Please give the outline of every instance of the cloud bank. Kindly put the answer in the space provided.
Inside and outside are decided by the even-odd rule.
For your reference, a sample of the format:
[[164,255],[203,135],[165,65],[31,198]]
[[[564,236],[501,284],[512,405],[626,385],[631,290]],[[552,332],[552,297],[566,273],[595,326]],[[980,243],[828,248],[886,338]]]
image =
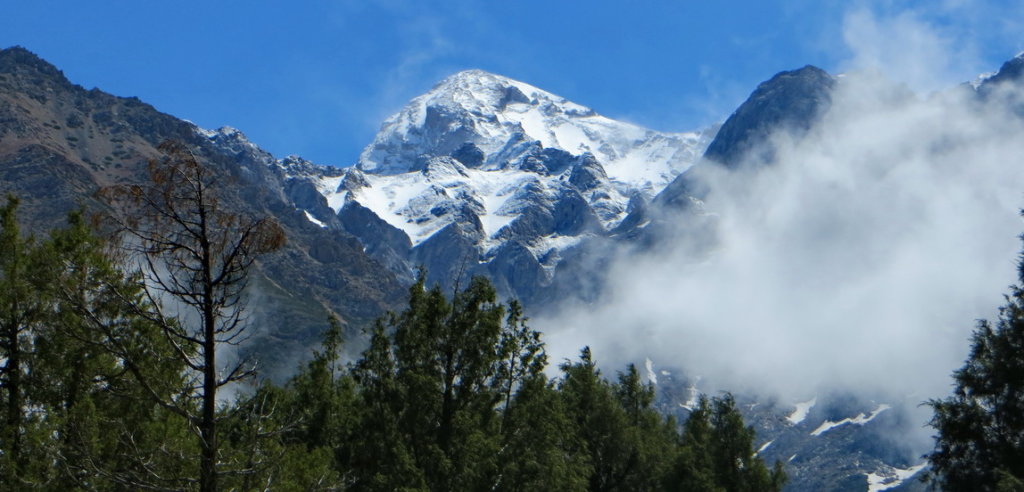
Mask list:
[[[833,105],[803,140],[779,133],[772,141],[779,159],[771,166],[728,172],[703,164],[697,171],[710,189],[703,208],[716,223],[717,245],[705,256],[695,257],[683,247],[614,262],[605,297],[597,304],[534,322],[546,334],[554,360],[574,357],[581,345],[591,345],[597,358],[612,367],[649,358],[662,368],[675,367],[716,382],[722,390],[771,392],[792,403],[826,389],[904,396],[921,401],[949,393],[951,372],[963,363],[977,318],[994,318],[1008,285],[1016,281],[1016,257],[1022,246],[1017,236],[1024,230],[1019,212],[1024,203],[1024,124],[997,100],[983,105],[966,85],[928,94],[930,80],[947,80],[951,61],[965,56],[961,51],[950,55],[941,32],[905,14],[881,20],[862,10],[849,15],[844,38],[854,54],[833,95]],[[904,40],[888,47],[893,53],[879,51],[871,39]],[[694,217],[684,216],[674,225],[681,230],[694,225]]]

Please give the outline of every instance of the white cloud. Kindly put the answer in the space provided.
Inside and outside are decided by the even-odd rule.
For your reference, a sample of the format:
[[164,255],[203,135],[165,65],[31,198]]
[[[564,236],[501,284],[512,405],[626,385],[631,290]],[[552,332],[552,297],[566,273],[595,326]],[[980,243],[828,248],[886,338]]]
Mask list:
[[940,28],[925,22],[919,15],[912,12],[902,12],[890,17],[879,18],[868,9],[857,9],[846,15],[843,25],[843,39],[854,56],[843,65],[843,70],[880,69],[895,79],[908,84],[915,89],[929,91],[942,89],[957,81],[966,59],[970,59],[969,45],[959,43]]
[[[592,306],[535,323],[547,332],[553,359],[574,356],[580,345],[591,344],[598,359],[616,365],[649,357],[661,367],[680,367],[734,391],[773,392],[791,400],[826,388],[927,399],[949,392],[951,371],[963,364],[975,319],[994,316],[1008,285],[1015,281],[1015,263],[1022,224],[1018,213],[1024,202],[1024,124],[999,104],[981,105],[963,88],[925,96],[932,80],[946,80],[960,54],[943,58],[950,48],[938,32],[902,15],[878,20],[858,10],[847,23],[854,70],[839,83],[831,109],[803,141],[776,135],[778,163],[770,167],[732,173],[705,167],[702,176],[711,186],[704,205],[716,223],[718,244],[707,257],[695,258],[681,249],[617,261],[606,297]],[[676,227],[694,227],[693,217],[682,217]],[[888,51],[870,39],[886,40]],[[910,87],[879,74],[885,71]],[[880,62],[882,71],[866,69]]]

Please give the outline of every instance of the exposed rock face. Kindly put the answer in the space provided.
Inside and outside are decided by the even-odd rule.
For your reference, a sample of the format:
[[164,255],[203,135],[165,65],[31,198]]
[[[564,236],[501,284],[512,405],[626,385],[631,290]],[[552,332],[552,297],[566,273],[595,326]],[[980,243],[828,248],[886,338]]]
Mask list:
[[[677,177],[655,196],[650,206],[638,207],[615,229],[616,236],[647,248],[659,242],[685,242],[698,249],[697,244],[714,235],[714,222],[705,216],[701,204],[708,190],[706,185],[699,177],[700,167],[719,165],[733,171],[744,167],[769,165],[776,159],[771,140],[771,135],[783,132],[798,141],[831,105],[831,95],[837,80],[817,67],[807,66],[797,70],[781,72],[759,85],[748,98],[722,125],[708,147],[702,160],[694,167]],[[688,237],[680,238],[672,222],[679,220],[679,214],[686,215],[698,234],[688,233]]]
[[673,176],[661,177],[659,173],[676,174],[690,165],[703,149],[698,134],[672,134],[655,132],[603,117],[590,109],[524,83],[478,70],[469,70],[452,75],[427,93],[412,100],[403,110],[386,120],[373,142],[362,153],[357,166],[363,171],[378,174],[396,174],[407,172],[421,154],[439,156],[468,151],[475,154],[467,144],[471,144],[483,153],[483,165],[501,166],[522,157],[523,145],[537,142],[545,149],[557,149],[575,155],[590,152],[611,168],[618,164],[633,168],[626,171],[642,175],[640,160],[658,165],[646,170],[648,181],[668,180]]
[[485,156],[484,152],[471,142],[466,142],[450,155],[467,167],[475,168],[479,167],[483,164]]
[[487,272],[489,276],[502,283],[497,286],[506,291],[514,291],[521,286],[542,284],[546,279],[547,275],[542,264],[538,261],[533,252],[520,241],[514,240],[503,243],[498,247],[492,260],[487,263]]
[[[588,238],[603,236],[626,217],[629,202],[636,196],[651,197],[699,156],[711,135],[700,133],[663,134],[605,118],[590,109],[521,82],[472,69],[453,75],[388,119],[372,143],[363,152],[356,166],[339,174],[284,170],[284,174],[308,182],[323,194],[347,231],[360,238],[369,254],[405,278],[422,263],[432,279],[447,284],[462,281],[450,273],[490,275],[502,294],[530,300],[552,282],[552,275],[562,256],[558,251]],[[306,196],[309,186],[295,189],[294,203],[312,203],[317,209],[304,209],[322,223],[319,205]],[[512,268],[511,258],[524,265]],[[405,235],[405,243],[397,237],[396,230]]]
[[554,222],[553,227],[555,233],[561,236],[576,236],[588,232],[604,232],[596,214],[579,192],[571,188],[566,188],[557,196],[552,213]]
[[[769,136],[773,131],[805,132],[828,106],[835,80],[815,66],[778,74],[762,84],[716,133],[665,134],[610,120],[587,108],[521,82],[476,70],[456,73],[388,119],[355,167],[341,172],[284,172],[310,181],[339,216],[343,228],[360,238],[369,254],[405,279],[422,263],[434,279],[445,284],[459,282],[450,273],[490,275],[502,294],[541,303],[566,297],[589,299],[582,292],[599,292],[600,286],[571,291],[560,287],[592,281],[594,275],[560,263],[584,250],[609,255],[623,243],[646,248],[662,243],[710,241],[674,236],[665,221],[680,211],[700,215],[701,183],[689,179],[685,173],[702,155],[733,168],[747,161],[770,162]],[[505,278],[512,269],[487,266],[495,260],[506,261],[513,250],[520,261],[542,266],[538,273]],[[305,210],[323,224],[322,207]],[[399,240],[397,230],[408,238],[409,247]],[[713,231],[713,223],[694,229]]]
[[408,262],[411,246],[409,239],[401,230],[392,226],[381,219],[369,209],[354,201],[350,201],[345,204],[337,214],[341,228],[357,236],[364,247],[367,254],[395,273],[398,278],[406,283],[414,280],[414,273],[408,270]]
[[425,265],[435,265],[434,269],[428,270],[428,281],[451,287],[464,280],[469,276],[478,273],[476,240],[479,234],[478,230],[470,224],[453,221],[431,236],[412,251],[411,258],[416,264]]
[[[848,393],[837,391],[818,395],[807,395],[805,401],[781,401],[776,397],[760,397],[751,394],[735,395],[737,407],[743,415],[745,423],[754,427],[758,433],[754,445],[757,455],[770,465],[780,461],[785,467],[788,480],[784,490],[792,492],[894,490],[902,492],[932,490],[919,480],[927,469],[926,461],[911,450],[911,446],[899,437],[912,413],[921,403],[912,397],[885,398],[879,394],[879,400],[867,402]],[[710,382],[697,378],[690,378],[675,370],[662,370],[650,371],[658,396],[655,404],[665,413],[676,415],[680,421],[685,421],[701,393],[714,395],[717,391]]]
[[1024,76],[1024,53],[1021,53],[1004,63],[997,72],[990,77],[985,78],[978,87],[979,91],[983,93],[993,90],[997,86],[1004,84],[1018,84]]
[[[254,274],[251,313],[256,325],[250,349],[261,353],[267,376],[291,372],[296,361],[308,356],[308,349],[327,325],[328,312],[336,313],[353,333],[382,312],[399,305],[405,293],[395,274],[366,255],[359,240],[341,228],[340,221],[322,194],[307,180],[292,179],[272,156],[251,143],[237,130],[204,131],[187,122],[160,112],[136,99],[115,97],[96,89],[86,90],[69,82],[60,71],[23,48],[0,49],[0,194],[13,193],[22,199],[20,214],[29,231],[42,234],[64,223],[67,212],[80,207],[99,212],[103,206],[94,196],[99,187],[147,180],[147,159],[157,156],[156,146],[170,138],[187,143],[200,159],[224,174],[223,203],[242,214],[274,215],[287,230],[288,244],[284,251],[264,259]],[[295,159],[286,166],[294,174],[312,169],[310,163]],[[324,227],[312,223],[306,213],[323,223]]]
[[759,86],[751,95],[723,124],[715,138],[708,147],[704,157],[730,167],[737,167],[746,161],[764,163],[772,161],[774,155],[767,141],[772,132],[787,131],[797,136],[806,132],[831,102],[831,93],[836,79],[817,67],[806,66],[798,70],[781,72]]
[[1024,52],[1001,65],[1000,70],[991,76],[986,78],[977,85],[976,89],[978,97],[983,100],[995,100],[1018,115],[1024,117],[1024,94],[1022,90],[1022,81],[1024,81]]
[[585,154],[573,167],[568,179],[570,184],[574,185],[580,192],[587,192],[600,187],[607,182],[608,177],[603,167],[591,154]]
[[[533,312],[556,300],[598,300],[615,256],[652,248],[690,248],[696,256],[715,247],[715,220],[701,208],[707,188],[687,172],[691,166],[721,165],[731,170],[772,163],[771,133],[785,130],[798,139],[829,106],[836,79],[813,67],[781,73],[762,84],[716,132],[670,134],[651,131],[600,116],[592,110],[523,83],[480,71],[461,72],[447,79],[388,120],[353,168],[341,169],[318,165],[293,156],[277,160],[230,127],[208,132],[137,101],[71,85],[57,69],[20,47],[0,51],[0,193],[15,193],[23,199],[22,215],[32,231],[42,233],[60,224],[68,211],[81,206],[101,209],[93,194],[102,186],[146,180],[146,159],[157,156],[156,146],[166,138],[185,141],[201,159],[231,178],[224,201],[240,213],[271,214],[285,226],[289,242],[285,250],[262,261],[254,278],[251,305],[258,332],[248,349],[261,354],[268,370],[286,372],[314,345],[330,311],[339,315],[351,333],[388,309],[399,308],[418,264],[428,266],[430,279],[449,287],[473,274],[489,276],[504,295],[517,297]],[[885,433],[903,417],[899,409],[918,402],[891,402],[891,410],[833,395],[823,397],[799,421],[791,405],[738,396],[765,447],[759,451],[766,460],[788,462],[791,490],[865,490],[869,484],[894,484],[899,477],[910,477],[916,466]],[[1024,72],[1024,59],[1017,57],[977,86],[978,97],[1004,97],[1013,104]],[[663,374],[658,383],[666,411],[680,413],[691,395],[686,381]],[[686,220],[685,232],[673,226]]]

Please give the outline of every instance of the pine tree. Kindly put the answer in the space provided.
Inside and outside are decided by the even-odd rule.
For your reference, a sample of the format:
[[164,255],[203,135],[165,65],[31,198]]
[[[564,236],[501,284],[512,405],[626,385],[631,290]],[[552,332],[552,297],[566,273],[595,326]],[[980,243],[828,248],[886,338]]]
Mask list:
[[508,412],[515,392],[525,381],[539,377],[548,363],[540,333],[529,327],[520,304],[513,300],[508,303],[508,313],[498,347],[498,358],[496,370],[493,380],[493,388],[500,396],[503,409],[502,424],[508,419]]
[[704,491],[713,492],[726,490],[716,484],[714,466],[712,457],[713,431],[711,424],[711,406],[707,397],[701,394],[696,406],[692,408],[691,412],[684,425],[675,465],[666,479],[665,490],[688,491]]
[[431,489],[442,490],[469,488],[493,473],[496,463],[492,460],[497,451],[495,406],[501,397],[492,388],[499,358],[497,349],[502,333],[503,307],[497,303],[495,290],[485,279],[477,277],[463,290],[456,292],[450,304],[438,287],[425,289],[425,274],[421,273],[418,282],[411,288],[409,308],[395,318],[394,333],[396,380],[405,404],[398,419],[403,432],[410,436],[410,448]]
[[[980,321],[973,334],[970,353],[965,365],[954,373],[955,388],[952,397],[928,402],[935,412],[930,424],[937,430],[935,450],[928,456],[933,476],[944,490],[975,490],[979,491],[1020,490],[1017,486],[1024,480],[1024,290],[1018,285],[1012,287],[995,325],[986,320]],[[1020,281],[1024,284],[1024,259],[1018,269]]]
[[530,328],[518,302],[512,301],[508,305],[509,310],[498,349],[498,364],[493,386],[501,398],[501,442],[497,474],[493,479],[492,490],[582,490],[586,488],[588,470],[581,455],[567,455],[566,450],[577,449],[579,445],[559,394],[543,372],[547,362],[540,333]]
[[[241,404],[253,407],[252,415],[268,411],[273,414],[281,459],[270,468],[268,480],[273,481],[278,488],[288,486],[305,490],[326,490],[343,486],[341,474],[351,469],[354,455],[353,445],[359,409],[355,383],[341,363],[342,330],[338,319],[332,316],[329,320],[329,327],[323,334],[320,350],[315,350],[312,359],[293,376],[286,386],[279,388],[265,383],[257,393]],[[240,433],[247,427],[251,433],[262,424],[260,417],[247,420]]]
[[43,290],[40,281],[46,282],[39,276],[40,260],[35,242],[30,238],[23,237],[19,229],[16,216],[19,200],[10,195],[6,205],[0,208],[0,356],[3,360],[3,365],[0,369],[0,389],[4,398],[3,415],[3,432],[0,436],[0,471],[4,483],[13,484],[24,483],[32,474],[27,469],[33,461],[30,451],[25,446],[33,417],[26,412],[28,404],[26,400],[27,378],[34,350],[31,343],[45,312],[45,300],[38,294]]
[[[360,491],[427,490],[426,481],[423,470],[417,466],[411,448],[410,438],[400,427],[399,421],[406,404],[396,376],[396,363],[392,341],[385,329],[385,319],[376,321],[371,334],[370,344],[354,367],[352,373],[358,389],[357,405],[359,409],[357,427],[354,437],[352,458],[350,463],[352,479],[351,489]],[[393,318],[388,324],[395,324]]]
[[257,388],[241,391],[230,409],[235,417],[224,422],[220,429],[222,451],[225,461],[239,464],[244,473],[224,473],[220,479],[220,486],[229,490],[288,490],[305,491],[338,490],[342,488],[342,481],[337,469],[332,448],[322,443],[335,437],[311,434],[300,405],[317,406],[318,400],[296,400],[311,395],[298,393],[292,385],[281,387],[264,380]]
[[509,405],[503,409],[504,421],[498,474],[492,490],[525,492],[539,490],[580,491],[586,490],[591,469],[586,456],[581,451],[582,445],[568,416],[561,396],[552,383],[542,374],[533,374],[522,382]]
[[635,364],[629,364],[624,372],[619,372],[618,381],[614,386],[615,393],[627,416],[628,441],[623,444],[630,448],[631,454],[629,458],[630,466],[625,481],[629,490],[658,490],[662,479],[670,468],[677,438],[677,425],[674,419],[667,419],[654,409],[655,389],[652,383],[643,384]]
[[[53,488],[96,487],[102,483],[133,487],[151,483],[151,477],[189,475],[195,473],[179,457],[191,447],[187,444],[188,430],[170,411],[149,403],[149,390],[171,400],[180,391],[185,364],[171,357],[173,349],[156,326],[133,313],[143,298],[137,282],[123,272],[110,245],[95,234],[80,213],[71,213],[68,227],[53,231],[41,250],[47,261],[41,274],[46,280],[45,297],[51,300],[45,325],[35,338],[36,358],[32,376],[34,404],[42,408],[57,440],[50,440],[49,451],[63,482],[50,484]],[[142,387],[139,377],[149,385]]]
[[589,346],[581,350],[580,360],[575,363],[566,362],[560,366],[563,375],[559,390],[565,402],[565,407],[581,445],[580,449],[570,450],[571,453],[583,453],[591,470],[588,490],[596,492],[620,490],[627,484],[627,479],[635,468],[634,449],[629,445],[628,416],[616,397],[611,384],[603,378],[591,356]]
[[546,360],[539,334],[528,327],[518,304],[511,303],[507,312],[497,301],[495,290],[485,278],[475,278],[449,300],[438,287],[426,288],[426,273],[421,271],[417,281],[410,289],[409,305],[403,312],[382,318],[375,326],[368,349],[352,371],[362,409],[350,452],[355,489],[378,490],[399,488],[441,490],[489,489],[510,484],[502,479],[508,456],[505,452],[522,433],[512,424],[527,420],[514,411],[525,381],[536,379],[544,386],[543,368]]
[[39,243],[19,236],[15,219],[16,200],[11,199],[2,212],[4,256],[0,261],[4,266],[0,295],[6,327],[16,326],[9,320],[18,319],[16,344],[6,343],[5,350],[15,349],[15,363],[6,365],[5,395],[18,400],[17,411],[4,416],[2,467],[5,485],[14,489],[29,487],[55,490],[138,487],[140,476],[189,473],[164,451],[181,451],[177,445],[189,430],[159,408],[139,403],[146,397],[120,354],[130,353],[152,380],[161,382],[156,388],[167,396],[180,380],[181,365],[160,364],[158,354],[169,352],[162,336],[153,326],[132,314],[124,299],[139,293],[132,280],[123,274],[106,243],[95,235],[79,213],[70,214],[68,227],[52,231],[48,240]]
[[745,426],[731,393],[710,401],[703,395],[685,423],[679,452],[675,466],[669,476],[668,490],[721,491],[756,492],[781,490],[787,479],[779,462],[770,471],[761,459],[757,457],[753,448],[755,434],[753,428]]
[[723,397],[713,399],[712,406],[711,423],[712,427],[711,440],[711,455],[717,483],[726,490],[755,492],[780,490],[785,480],[778,467],[770,472],[761,459],[756,456],[754,449],[755,430],[745,425],[732,395],[727,393]]
[[340,360],[341,356],[342,336],[341,325],[337,318],[332,316],[329,320],[329,327],[324,333],[320,350],[315,351],[312,359],[287,385],[293,392],[289,417],[295,424],[289,431],[290,438],[303,442],[310,450],[322,447],[339,452],[338,462],[347,461],[343,450],[352,431],[355,394],[355,387],[351,376],[345,372]]
[[22,449],[24,426],[23,396],[24,390],[22,382],[24,371],[23,360],[29,352],[24,348],[26,335],[31,323],[31,309],[26,309],[25,303],[30,297],[31,288],[28,282],[26,270],[26,242],[21,236],[16,219],[18,200],[11,195],[6,206],[0,209],[0,278],[0,347],[4,363],[1,373],[4,396],[3,471],[4,483],[15,484],[20,480],[20,470],[25,464]]

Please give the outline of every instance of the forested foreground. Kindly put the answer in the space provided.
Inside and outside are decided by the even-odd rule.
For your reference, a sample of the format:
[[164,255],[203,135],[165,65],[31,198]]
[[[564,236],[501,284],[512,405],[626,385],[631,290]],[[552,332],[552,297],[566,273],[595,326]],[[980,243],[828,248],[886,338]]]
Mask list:
[[[354,364],[341,361],[341,328],[335,321],[311,359],[286,385],[256,384],[248,362],[215,373],[214,387],[232,391],[232,398],[217,397],[212,421],[204,419],[208,397],[204,350],[228,351],[234,332],[215,330],[207,345],[195,317],[168,315],[176,303],[152,293],[153,279],[119,247],[96,236],[82,214],[72,214],[68,225],[37,241],[17,230],[17,201],[12,197],[0,211],[0,339],[3,410],[0,476],[6,490],[219,490],[779,490],[785,479],[779,464],[771,471],[753,453],[753,430],[745,426],[731,396],[702,400],[686,423],[663,417],[653,408],[654,386],[644,383],[633,365],[608,380],[584,347],[578,360],[562,362],[556,379],[545,376],[547,362],[540,334],[528,326],[517,303],[498,304],[494,290],[485,279],[476,278],[450,299],[421,280],[411,288],[407,309],[381,319],[372,330],[369,347]],[[221,321],[244,320],[235,298],[218,307],[215,327],[239,328]],[[166,287],[187,293],[188,281],[184,269]],[[136,237],[135,246],[153,245]],[[211,449],[216,460],[204,461]]]
[[[332,320],[320,346],[288,382],[278,387],[260,379],[256,362],[238,356],[250,332],[245,307],[249,271],[262,255],[273,254],[288,240],[274,219],[249,215],[215,191],[228,188],[224,176],[204,166],[181,143],[162,144],[163,157],[150,162],[150,179],[146,184],[113,186],[100,193],[110,209],[94,218],[73,212],[66,225],[38,239],[19,232],[16,197],[0,206],[0,490],[594,490],[772,491],[781,489],[786,479],[779,462],[770,469],[753,451],[754,431],[745,425],[732,397],[702,398],[684,423],[659,414],[653,406],[655,391],[630,365],[610,379],[601,374],[588,349],[550,371],[541,335],[529,327],[518,303],[500,304],[489,281],[476,277],[450,296],[426,284],[424,272],[410,289],[407,308],[378,320],[368,334],[369,346],[353,363],[343,360],[341,323]],[[1024,476],[1024,288],[1014,286],[995,324],[979,323],[967,362],[954,376],[956,387],[952,397],[928,402],[935,411],[936,447],[929,457],[934,483],[947,490],[1021,490]]]

